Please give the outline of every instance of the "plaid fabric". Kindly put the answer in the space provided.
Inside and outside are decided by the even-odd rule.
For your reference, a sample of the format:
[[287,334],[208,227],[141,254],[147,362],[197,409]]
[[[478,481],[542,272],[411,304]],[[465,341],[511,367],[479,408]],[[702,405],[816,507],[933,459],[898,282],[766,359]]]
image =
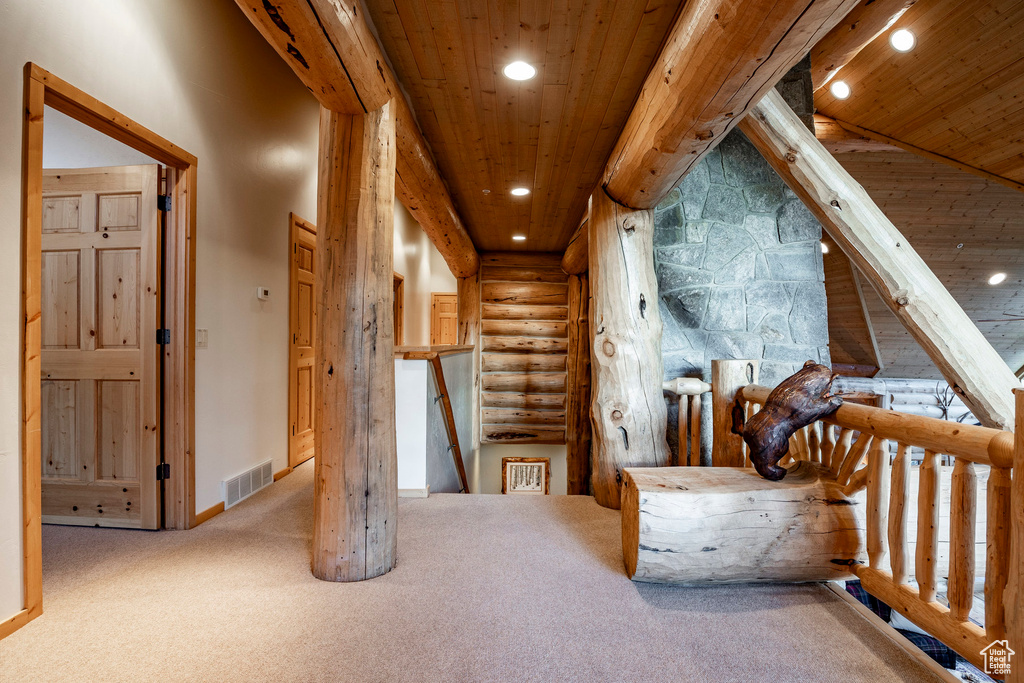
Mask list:
[[[957,654],[940,641],[931,636],[912,631],[896,629],[900,633],[916,646],[946,669],[955,669],[957,664]],[[864,589],[859,581],[847,581],[845,589],[886,623],[890,621],[892,610],[889,606],[870,594]]]
[[932,637],[916,632],[897,629],[897,631],[905,637],[926,654],[946,669],[956,669],[957,663],[957,654],[940,641]]
[[868,593],[861,585],[861,581],[846,581],[846,590],[860,602],[869,608],[875,614],[887,624],[890,620],[892,609],[887,605]]

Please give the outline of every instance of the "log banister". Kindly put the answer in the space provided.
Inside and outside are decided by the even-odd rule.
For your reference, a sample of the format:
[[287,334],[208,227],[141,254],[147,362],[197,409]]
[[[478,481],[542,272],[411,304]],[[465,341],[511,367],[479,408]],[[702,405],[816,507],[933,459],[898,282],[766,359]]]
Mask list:
[[[796,461],[822,459],[848,498],[866,488],[866,546],[869,563],[850,567],[865,589],[981,668],[985,664],[984,649],[992,642],[1006,638],[1012,650],[1024,646],[1024,630],[1018,622],[1024,574],[1024,478],[1013,474],[1014,467],[1024,474],[1024,438],[1007,431],[950,422],[846,402],[835,414],[821,421],[820,452],[815,453],[816,424],[795,433],[790,454]],[[970,621],[975,589],[978,487],[977,465],[990,465],[985,524],[985,627]],[[941,455],[954,457],[949,503],[949,561],[940,565]],[[907,530],[911,496],[911,448],[925,449],[918,475],[916,551],[911,577]],[[760,406],[766,401],[771,389],[751,383],[729,395],[716,397],[717,401]],[[1024,391],[1017,391],[1017,427],[1024,430]],[[948,607],[940,601],[940,577],[947,578]],[[1018,667],[1023,672],[1010,674],[1009,681],[1024,682],[1024,666]],[[894,459],[887,442],[898,444]]]
[[[978,464],[993,465],[997,467],[1012,467],[1013,457],[1013,433],[980,426],[949,422],[856,404],[846,403],[834,414],[823,422],[886,439],[910,444],[956,457],[964,457]],[[757,385],[749,385],[741,389],[742,400],[760,404],[764,403],[772,389]]]

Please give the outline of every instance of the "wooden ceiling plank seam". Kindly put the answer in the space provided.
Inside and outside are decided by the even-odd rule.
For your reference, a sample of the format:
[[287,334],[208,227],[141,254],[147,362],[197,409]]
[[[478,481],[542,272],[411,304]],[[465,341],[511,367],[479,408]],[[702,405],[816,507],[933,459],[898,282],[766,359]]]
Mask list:
[[[435,80],[444,79],[444,69],[434,40],[422,38],[432,35],[434,29],[425,0],[393,0],[392,4],[395,8],[395,13],[407,38],[406,46],[413,58],[417,73],[421,79]],[[403,11],[400,6],[407,9]]]
[[1017,190],[1024,190],[1024,184],[989,172],[954,159],[920,148],[871,130],[860,127],[848,122],[836,119],[841,126],[848,130],[865,136],[884,141],[926,158],[950,165],[961,170],[969,172]]
[[543,70],[541,74],[544,85],[569,85],[569,76],[573,70],[573,61],[580,28],[582,13],[588,9],[588,2],[593,0],[552,0],[552,12]]
[[[524,203],[523,210],[519,215],[519,232],[527,237],[527,242],[533,244],[539,239],[548,239],[548,231],[541,225],[535,225],[533,219],[533,206],[543,202],[545,196],[536,189],[536,174],[538,163],[540,131],[544,92],[543,77],[530,80],[526,97],[519,99],[518,126],[520,142],[518,146],[517,165],[518,174],[531,190],[530,203]],[[541,69],[545,67],[541,61],[547,50],[551,18],[551,0],[520,0],[520,57]]]
[[[569,87],[564,84],[545,84],[543,88],[538,146],[538,163],[534,178],[535,193],[542,196],[555,193],[551,184],[551,177],[553,170],[555,150],[561,128],[558,124],[565,105],[566,93]],[[531,223],[542,228],[552,225],[553,218],[548,212],[545,202],[535,202],[532,206]]]

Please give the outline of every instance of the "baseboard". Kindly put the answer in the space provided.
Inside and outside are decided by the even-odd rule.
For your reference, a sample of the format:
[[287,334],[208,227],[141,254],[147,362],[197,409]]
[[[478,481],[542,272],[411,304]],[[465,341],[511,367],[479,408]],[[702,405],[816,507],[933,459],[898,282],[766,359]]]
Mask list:
[[422,489],[398,489],[398,496],[401,498],[427,498],[429,495],[429,486]]
[[289,466],[277,472],[273,476],[273,481],[276,482],[293,471],[293,467]]
[[224,511],[225,507],[224,502],[221,502],[197,514],[195,518],[195,522],[193,528],[205,522]]
[[31,621],[42,614],[42,607],[40,605],[33,609],[24,609],[0,623],[0,640],[12,634]]
[[961,679],[951,673],[910,641],[889,624],[883,620],[846,590],[833,581],[825,582],[827,588],[849,604],[861,615],[894,643],[913,657],[920,663],[943,680],[949,683],[962,683]]

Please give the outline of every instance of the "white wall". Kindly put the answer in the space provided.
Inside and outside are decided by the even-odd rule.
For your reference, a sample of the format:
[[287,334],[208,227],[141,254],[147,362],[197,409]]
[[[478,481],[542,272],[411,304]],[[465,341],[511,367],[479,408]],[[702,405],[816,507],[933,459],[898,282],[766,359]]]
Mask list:
[[395,212],[394,257],[394,271],[404,277],[404,346],[425,346],[430,344],[430,293],[456,293],[457,283],[439,252],[405,207],[396,201]]
[[[0,121],[7,143],[0,146],[0,620],[18,612],[23,605],[21,568],[19,351],[20,315],[20,216],[23,65],[32,61],[198,156],[197,326],[209,329],[209,348],[196,351],[197,510],[204,510],[221,500],[220,481],[270,457],[276,470],[286,466],[287,296],[288,211],[315,221],[318,104],[230,0],[0,0]],[[271,288],[271,301],[259,304],[253,293],[258,284]],[[43,137],[51,133],[47,119]]]
[[44,124],[43,169],[61,169],[153,164],[158,162],[150,157],[79,122],[48,106],[44,106]]

